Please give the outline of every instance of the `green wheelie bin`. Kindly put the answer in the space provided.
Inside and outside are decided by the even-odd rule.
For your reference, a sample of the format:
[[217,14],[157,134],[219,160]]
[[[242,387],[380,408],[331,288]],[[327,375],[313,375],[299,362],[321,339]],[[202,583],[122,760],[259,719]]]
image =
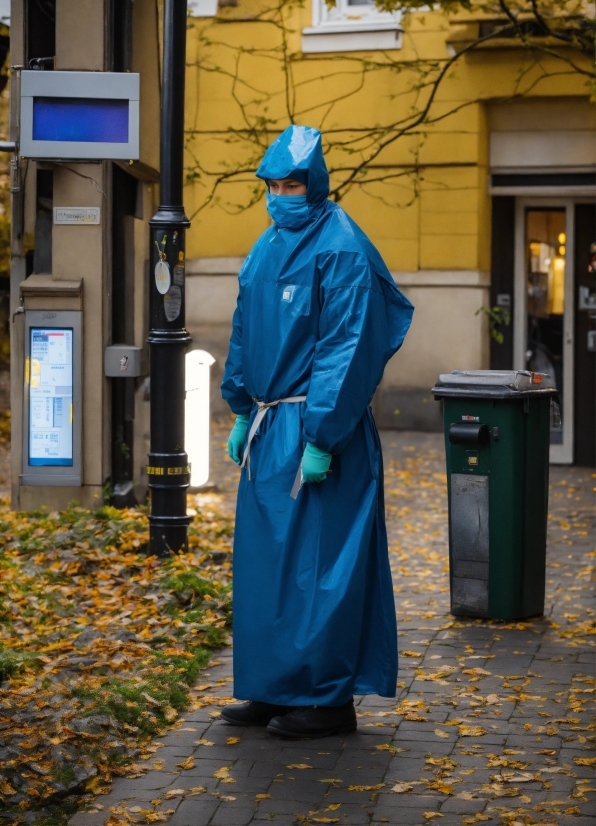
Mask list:
[[510,620],[542,615],[544,608],[550,429],[560,425],[557,391],[548,375],[523,371],[479,371],[458,371],[441,375],[432,391],[443,403],[449,509],[449,536],[451,613],[460,616]]

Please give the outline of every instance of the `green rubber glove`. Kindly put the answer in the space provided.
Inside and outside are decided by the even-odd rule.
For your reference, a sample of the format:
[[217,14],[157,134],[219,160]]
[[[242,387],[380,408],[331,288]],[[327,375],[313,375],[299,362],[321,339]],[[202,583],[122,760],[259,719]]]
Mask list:
[[249,414],[241,414],[236,417],[235,423],[229,437],[227,447],[230,458],[239,466],[242,462],[243,450],[250,419]]
[[305,483],[320,482],[325,481],[332,459],[332,454],[318,448],[314,444],[307,443],[304,452],[302,460],[302,478]]

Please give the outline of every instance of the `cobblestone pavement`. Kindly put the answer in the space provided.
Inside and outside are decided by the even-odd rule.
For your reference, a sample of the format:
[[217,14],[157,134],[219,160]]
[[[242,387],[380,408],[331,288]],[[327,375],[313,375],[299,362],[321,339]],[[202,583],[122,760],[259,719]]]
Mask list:
[[[586,826],[595,822],[593,737],[594,655],[589,639],[593,612],[590,578],[594,554],[594,476],[589,469],[552,467],[545,618],[508,623],[453,619],[449,613],[446,499],[442,440],[438,434],[382,433],[385,454],[387,510],[401,649],[397,699],[357,698],[358,732],[348,736],[296,742],[273,739],[261,728],[232,728],[218,719],[219,709],[232,695],[232,650],[221,651],[200,678],[191,708],[160,742],[147,774],[115,780],[112,791],[72,818],[71,826],[120,825],[131,822],[167,822],[172,826],[235,826],[270,822],[280,826],[323,823],[354,824],[465,824]],[[224,429],[215,430],[213,481],[232,508],[237,471],[223,456]]]

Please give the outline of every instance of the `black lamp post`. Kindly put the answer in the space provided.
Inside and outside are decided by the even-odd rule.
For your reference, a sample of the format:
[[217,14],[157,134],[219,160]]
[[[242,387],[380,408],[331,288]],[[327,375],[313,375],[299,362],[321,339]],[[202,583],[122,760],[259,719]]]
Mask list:
[[190,223],[184,212],[183,193],[184,98],[187,14],[187,0],[165,0],[164,17],[164,43],[161,122],[160,184],[160,207],[150,223],[151,330],[148,340],[150,347],[151,387],[150,414],[151,418],[149,463],[147,469],[151,496],[150,527],[150,553],[161,556],[186,550],[188,546],[188,526],[190,519],[186,513],[186,493],[191,478],[187,454],[184,449],[185,395],[185,352],[191,339],[185,328],[184,280],[185,276],[185,232]]

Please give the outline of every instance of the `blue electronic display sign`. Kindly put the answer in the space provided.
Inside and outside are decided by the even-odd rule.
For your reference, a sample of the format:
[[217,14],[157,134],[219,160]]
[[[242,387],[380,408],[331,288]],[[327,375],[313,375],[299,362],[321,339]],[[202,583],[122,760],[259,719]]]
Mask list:
[[132,72],[50,71],[23,70],[20,74],[20,153],[23,158],[126,160],[139,159],[140,75]]
[[33,97],[33,141],[67,141],[97,143],[129,143],[129,101],[124,99]]
[[29,399],[29,450],[28,465],[33,466],[73,466],[73,328],[46,328],[30,327]]

